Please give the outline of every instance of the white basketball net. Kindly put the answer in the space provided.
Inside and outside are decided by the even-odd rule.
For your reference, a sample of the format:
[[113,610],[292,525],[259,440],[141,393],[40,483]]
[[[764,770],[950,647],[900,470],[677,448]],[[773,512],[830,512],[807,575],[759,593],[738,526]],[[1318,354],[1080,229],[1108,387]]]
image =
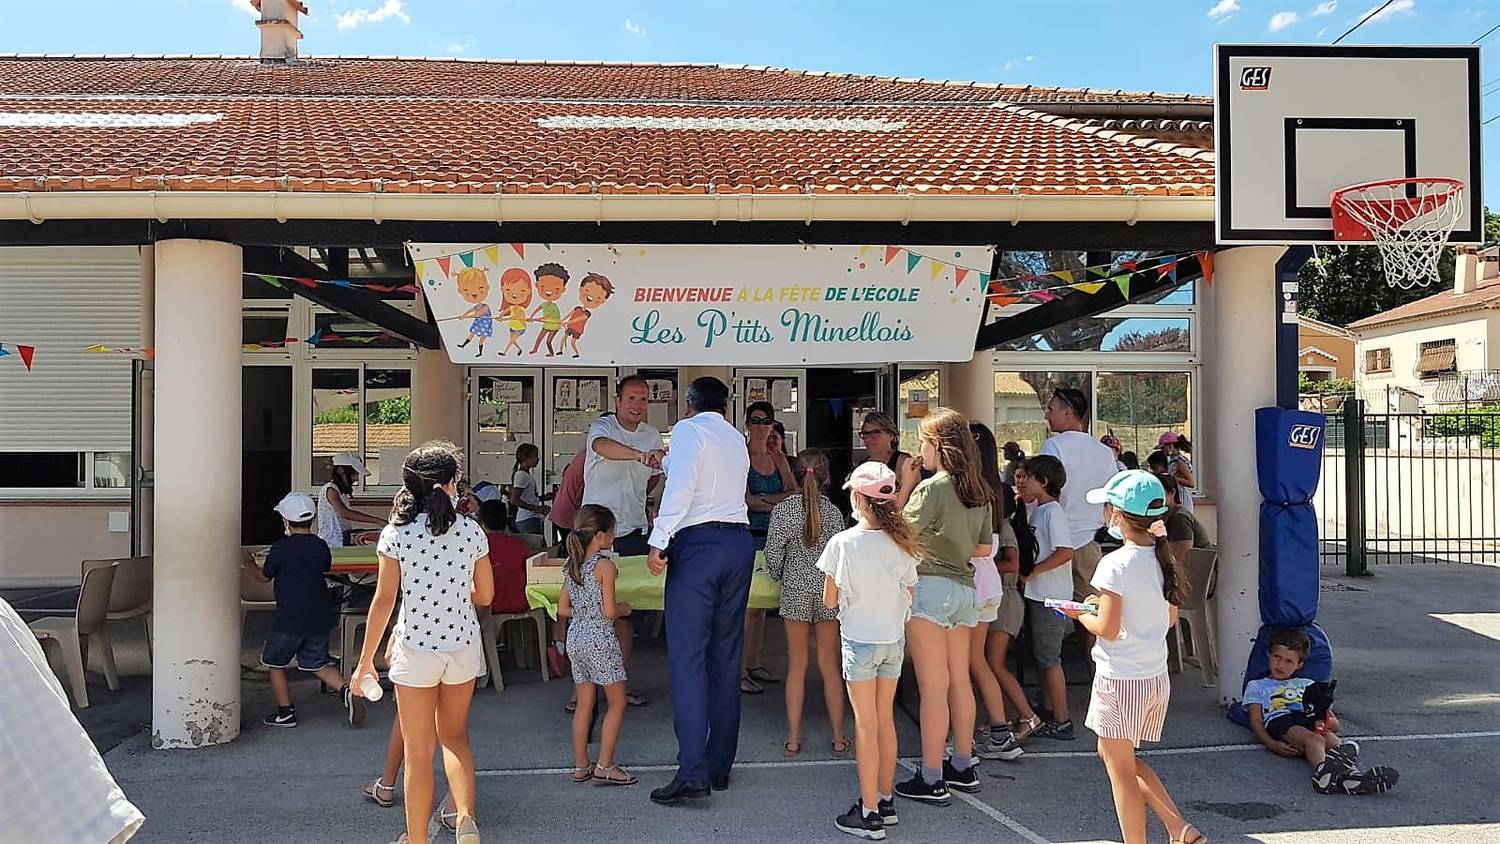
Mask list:
[[[1438,264],[1442,251],[1463,210],[1463,183],[1448,179],[1383,181],[1351,187],[1334,194],[1335,217],[1341,212],[1366,229],[1375,245],[1380,249],[1388,282],[1391,286],[1407,289],[1439,281]],[[1336,218],[1335,234],[1341,240],[1339,231]]]

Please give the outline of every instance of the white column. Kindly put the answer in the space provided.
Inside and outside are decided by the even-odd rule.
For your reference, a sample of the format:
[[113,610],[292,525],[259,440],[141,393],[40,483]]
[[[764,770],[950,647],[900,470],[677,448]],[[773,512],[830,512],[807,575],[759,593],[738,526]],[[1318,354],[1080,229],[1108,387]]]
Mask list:
[[1277,323],[1274,265],[1286,249],[1278,245],[1234,248],[1217,254],[1214,286],[1205,290],[1204,311],[1208,318],[1209,338],[1205,346],[1205,429],[1210,479],[1217,506],[1219,557],[1217,588],[1219,691],[1221,702],[1239,698],[1252,641],[1261,623],[1258,604],[1260,495],[1258,490],[1254,410],[1276,404],[1275,338]]
[[241,519],[241,292],[242,252],[237,245],[205,240],[179,239],[158,242],[155,251],[155,468],[153,747],[160,749],[204,747],[229,742],[238,735],[240,723],[240,655],[239,566]]
[[412,416],[410,438],[413,447],[434,439],[445,439],[463,447],[466,437],[465,367],[452,363],[444,349],[430,350],[424,349],[418,352],[413,374]]
[[980,351],[970,361],[948,364],[947,392],[939,396],[940,404],[956,410],[972,421],[980,422],[993,429],[995,420],[994,359],[992,351]]

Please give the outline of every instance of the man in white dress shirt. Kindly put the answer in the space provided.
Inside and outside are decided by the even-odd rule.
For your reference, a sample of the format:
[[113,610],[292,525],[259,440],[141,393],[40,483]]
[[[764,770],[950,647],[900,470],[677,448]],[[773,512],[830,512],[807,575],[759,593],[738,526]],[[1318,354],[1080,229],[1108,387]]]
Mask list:
[[744,492],[750,461],[744,435],[724,419],[730,391],[719,379],[707,377],[694,380],[687,391],[688,416],[673,427],[670,453],[665,459],[666,485],[650,539],[649,567],[654,575],[667,571],[664,602],[674,727],[679,746],[677,774],[669,784],[651,792],[651,800],[668,806],[726,789],[737,749],[740,715],[739,669],[742,656],[744,620],[755,556]]
[[648,409],[649,391],[646,379],[638,375],[630,375],[621,380],[617,387],[614,414],[602,416],[594,422],[588,434],[584,473],[583,504],[599,504],[610,509],[616,519],[614,550],[622,556],[642,556],[648,553],[647,535],[649,528],[647,500],[661,473],[660,464],[663,439],[659,431],[645,421]]

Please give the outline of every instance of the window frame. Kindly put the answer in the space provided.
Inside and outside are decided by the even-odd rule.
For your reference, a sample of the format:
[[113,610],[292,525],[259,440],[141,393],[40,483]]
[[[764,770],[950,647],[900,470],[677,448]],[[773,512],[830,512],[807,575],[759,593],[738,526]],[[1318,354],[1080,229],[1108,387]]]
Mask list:
[[[403,370],[408,373],[410,381],[409,389],[415,413],[416,384],[417,378],[415,365],[394,359],[378,358],[369,360],[326,360],[320,363],[305,362],[305,379],[299,389],[294,382],[294,423],[305,414],[301,428],[305,438],[299,440],[294,431],[293,454],[293,477],[302,488],[314,489],[312,474],[314,413],[312,397],[314,373],[320,370],[358,370],[358,401],[356,405],[356,452],[363,460],[367,454],[366,413],[367,371],[371,369],[382,370]],[[384,485],[361,478],[355,488],[354,497],[393,495],[400,484]],[[306,396],[305,404],[299,400],[298,396]]]
[[[1392,350],[1390,346],[1365,349],[1364,365],[1366,374],[1386,374],[1392,372]],[[1384,356],[1384,366],[1377,368],[1371,366],[1372,355],[1378,357],[1382,352]]]
[[128,503],[131,497],[131,487],[129,483],[122,487],[96,487],[95,455],[121,452],[110,450],[81,450],[70,452],[39,452],[44,453],[69,453],[77,455],[80,461],[81,486],[63,487],[0,487],[0,502],[13,501],[39,502],[44,501]]
[[[1438,380],[1448,376],[1456,375],[1459,371],[1457,356],[1458,345],[1456,337],[1436,340],[1419,342],[1417,352],[1417,359],[1414,365],[1414,374],[1419,380],[1426,381]],[[1421,361],[1427,352],[1441,349],[1452,349],[1454,353],[1451,366],[1445,369],[1428,371],[1421,369]]]

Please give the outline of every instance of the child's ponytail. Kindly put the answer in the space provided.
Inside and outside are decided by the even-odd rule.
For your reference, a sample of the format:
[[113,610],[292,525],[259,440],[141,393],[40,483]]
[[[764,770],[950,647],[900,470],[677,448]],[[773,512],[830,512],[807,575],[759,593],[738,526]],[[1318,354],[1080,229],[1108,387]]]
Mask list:
[[455,480],[459,473],[458,449],[454,444],[444,441],[431,441],[409,452],[402,465],[403,486],[394,497],[390,521],[397,526],[412,523],[420,513],[425,513],[428,518],[427,529],[432,536],[443,536],[458,519],[454,503],[444,487]]
[[851,491],[851,497],[856,499],[857,505],[863,503],[863,511],[877,528],[886,533],[902,552],[911,557],[921,559],[927,549],[913,531],[910,524],[894,501],[874,499],[863,495],[856,491]]
[[812,549],[817,547],[823,531],[821,503],[822,490],[830,484],[830,471],[827,458],[822,452],[814,449],[809,449],[798,453],[797,458],[803,467],[804,475],[801,482],[805,520],[803,534],[803,544],[805,548]]
[[1119,515],[1133,527],[1152,536],[1155,555],[1162,574],[1163,582],[1163,595],[1167,602],[1181,608],[1187,599],[1186,580],[1179,562],[1171,553],[1165,530],[1159,517],[1137,516],[1120,511]]
[[607,507],[595,504],[582,505],[575,518],[574,528],[567,537],[566,542],[567,555],[566,572],[569,578],[577,585],[583,585],[584,579],[582,568],[588,548],[599,533],[613,532],[616,522],[614,515]]

